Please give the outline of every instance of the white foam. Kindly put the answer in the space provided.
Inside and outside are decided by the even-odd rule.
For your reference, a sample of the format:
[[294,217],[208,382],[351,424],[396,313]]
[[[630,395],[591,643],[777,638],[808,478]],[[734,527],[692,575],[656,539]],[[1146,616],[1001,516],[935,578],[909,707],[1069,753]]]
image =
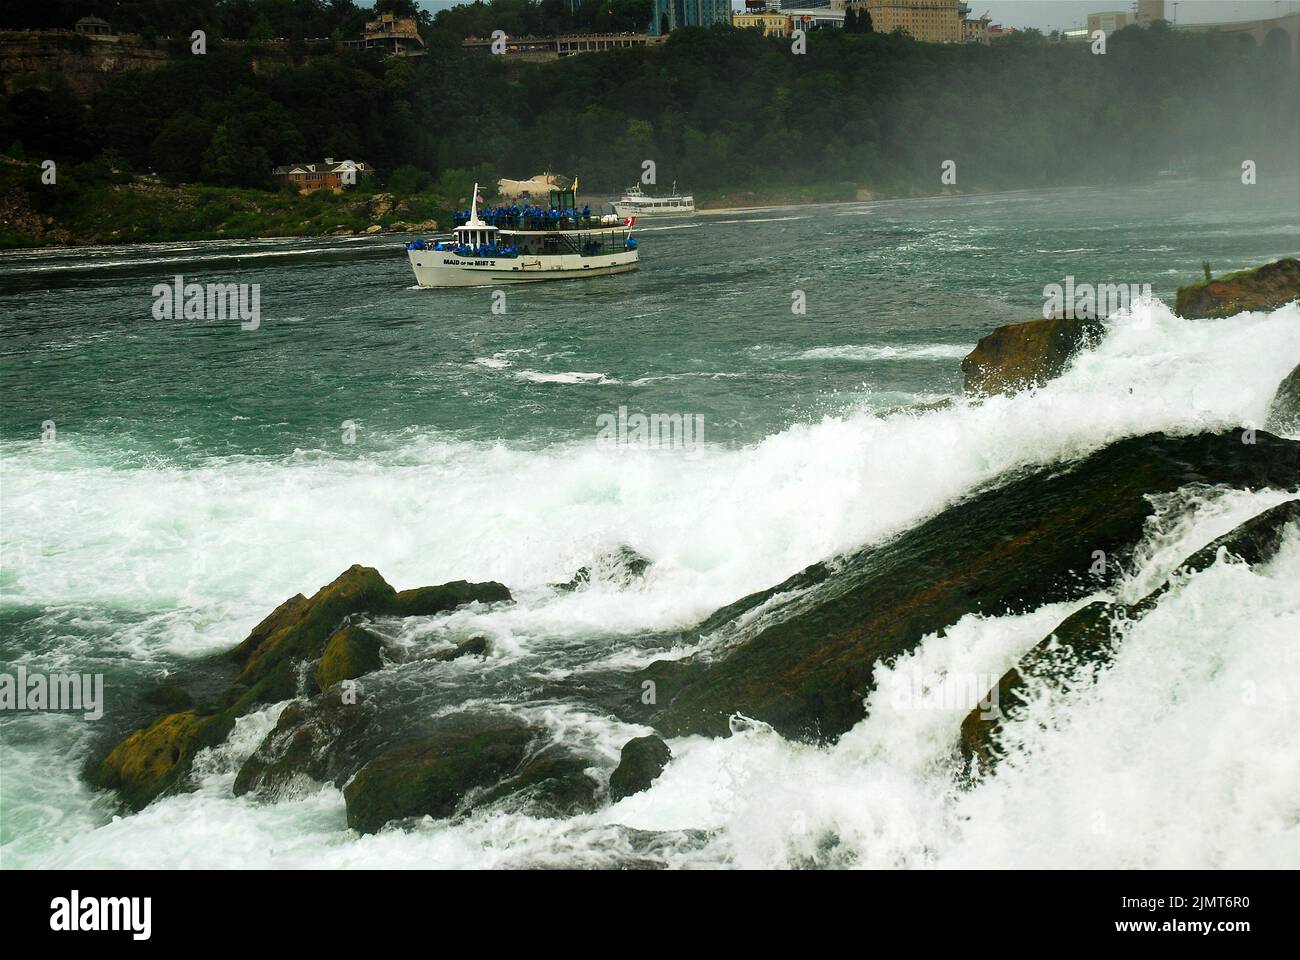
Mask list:
[[[344,459],[313,451],[277,459],[227,458],[192,467],[140,466],[62,432],[58,443],[12,442],[4,445],[4,602],[42,607],[51,624],[97,607],[138,614],[113,640],[132,655],[225,649],[286,595],[311,591],[354,561],[375,565],[399,588],[462,578],[503,580],[520,600],[511,608],[457,610],[445,628],[489,633],[497,656],[515,656],[542,642],[684,627],[742,595],[771,585],[810,563],[891,534],[1007,472],[1083,455],[1121,437],[1159,430],[1183,434],[1261,424],[1277,383],[1300,359],[1300,305],[1272,312],[1210,321],[1183,321],[1155,304],[1113,321],[1109,338],[1035,393],[881,417],[865,411],[795,426],[756,444],[686,458],[640,450],[603,451],[584,441],[538,450],[420,436],[373,455]],[[1295,865],[1294,748],[1299,544],[1263,571],[1222,563],[1178,586],[1137,629],[1093,693],[1057,710],[1045,725],[1022,724],[1026,757],[968,794],[953,789],[948,764],[963,706],[952,700],[910,711],[895,705],[899,690],[958,690],[969,673],[991,675],[1043,635],[1068,607],[994,619],[967,617],[878,675],[871,716],[830,749],[794,745],[755,725],[724,741],[674,741],[676,759],[651,791],[563,824],[502,813],[360,839],[347,832],[338,790],[268,805],[233,799],[218,751],[195,793],[159,801],[140,814],[108,823],[103,799],[61,773],[41,774],[48,758],[5,743],[5,862],[43,866],[569,865],[648,855],[627,827],[665,830],[651,856],[670,865],[1245,865]],[[1185,492],[1154,527],[1129,589],[1158,581],[1173,563],[1279,495]],[[548,588],[601,551],[624,542],[655,561],[640,584],[557,594]],[[629,729],[558,708],[546,723],[572,726],[598,761]],[[247,749],[262,715],[228,749]],[[610,647],[609,662],[637,657]]]
[[831,346],[809,349],[789,358],[793,360],[837,360],[867,362],[882,360],[950,359],[961,359],[971,351],[971,346],[947,344],[928,344],[900,346],[852,344],[839,346]]

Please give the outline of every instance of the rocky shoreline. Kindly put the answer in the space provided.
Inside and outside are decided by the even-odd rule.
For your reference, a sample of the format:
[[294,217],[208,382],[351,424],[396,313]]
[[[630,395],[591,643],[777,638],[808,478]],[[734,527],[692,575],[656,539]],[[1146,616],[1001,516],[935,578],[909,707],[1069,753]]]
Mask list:
[[[671,738],[729,736],[735,723],[762,722],[789,739],[831,744],[863,718],[876,666],[914,650],[923,638],[967,616],[1029,611],[1053,602],[1084,600],[1114,586],[1154,515],[1151,497],[1195,484],[1300,492],[1300,442],[1248,427],[1217,434],[1131,436],[1079,460],[1007,478],[883,543],[812,565],[780,584],[729,604],[675,639],[684,647],[724,633],[728,641],[708,653],[655,661],[641,669],[607,669],[544,680],[447,709],[427,709],[442,672],[464,669],[492,651],[487,638],[470,635],[443,652],[409,663],[384,637],[404,620],[515,602],[507,585],[460,581],[398,592],[375,569],[356,564],[312,595],[288,598],[217,662],[205,684],[170,684],[146,696],[153,718],[101,753],[86,772],[93,785],[114,790],[131,811],[191,786],[196,755],[225,741],[242,717],[281,704],[274,726],[242,761],[234,782],[235,795],[275,799],[327,782],[343,790],[348,826],[364,834],[419,817],[454,818],[505,805],[543,817],[571,817],[646,790],[672,761]],[[1288,528],[1300,522],[1300,497],[1263,512],[1184,560],[1166,584],[1136,603],[1093,601],[1075,611],[1003,676],[988,698],[1000,711],[976,708],[952,734],[955,780],[996,775],[1003,719],[1015,715],[1029,679],[1064,693],[1085,682],[1124,643],[1123,623],[1142,618],[1175,578],[1206,568],[1226,554],[1247,565],[1268,562]],[[1056,376],[1101,333],[1088,321],[1036,320],[1000,328],[982,340],[963,364],[969,394],[1019,391]],[[1300,297],[1300,261],[1290,259],[1179,291],[1179,302],[1195,317],[1274,309]],[[600,763],[546,730],[520,705],[569,702],[647,731],[627,740],[616,766]],[[555,591],[582,589],[594,579],[626,585],[642,577],[652,560],[624,547],[594,559]],[[1300,406],[1300,366],[1280,384],[1269,417],[1276,430],[1292,433]]]

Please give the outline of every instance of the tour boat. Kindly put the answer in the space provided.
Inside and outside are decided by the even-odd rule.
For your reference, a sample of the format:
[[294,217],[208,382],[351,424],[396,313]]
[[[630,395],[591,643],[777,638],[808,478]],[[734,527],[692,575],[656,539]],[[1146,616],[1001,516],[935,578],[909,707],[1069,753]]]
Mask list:
[[651,197],[643,193],[638,183],[629,188],[621,198],[613,204],[615,212],[620,217],[631,217],[691,216],[696,213],[693,196],[678,194],[674,186],[672,194],[666,197]]
[[451,238],[430,242],[422,239],[407,244],[407,252],[419,287],[484,286],[599,276],[635,271],[638,264],[637,240],[631,236],[636,217],[592,215],[588,207],[578,211],[573,189],[550,190],[550,208],[513,204],[480,212],[477,183],[469,210],[453,217],[454,229]]

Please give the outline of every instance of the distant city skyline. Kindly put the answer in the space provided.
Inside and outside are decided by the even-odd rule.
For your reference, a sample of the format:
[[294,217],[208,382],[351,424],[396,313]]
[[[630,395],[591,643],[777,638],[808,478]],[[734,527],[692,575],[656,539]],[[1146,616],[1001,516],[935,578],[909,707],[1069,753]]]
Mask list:
[[[967,0],[971,8],[971,16],[978,17],[987,12],[993,22],[1009,27],[1024,28],[1032,27],[1047,32],[1085,26],[1088,14],[1118,10],[1129,11],[1134,7],[1133,0]],[[1300,0],[1178,0],[1176,13],[1177,23],[1226,22],[1240,20],[1265,19],[1275,15],[1300,12]],[[417,0],[418,5],[434,13],[471,0]],[[1175,0],[1166,0],[1167,19],[1175,19]],[[732,9],[744,9],[742,0],[732,0]]]

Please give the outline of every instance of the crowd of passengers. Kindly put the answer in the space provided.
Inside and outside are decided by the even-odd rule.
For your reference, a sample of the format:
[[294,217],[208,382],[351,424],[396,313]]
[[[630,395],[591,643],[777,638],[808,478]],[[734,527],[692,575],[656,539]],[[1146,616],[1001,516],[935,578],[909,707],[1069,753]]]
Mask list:
[[[572,208],[561,209],[554,207],[548,209],[540,206],[511,204],[507,206],[499,205],[495,208],[481,209],[477,212],[481,220],[498,228],[547,230],[586,227],[591,225],[591,212],[588,204],[579,210]],[[470,220],[470,210],[453,212],[453,227],[460,227]]]

